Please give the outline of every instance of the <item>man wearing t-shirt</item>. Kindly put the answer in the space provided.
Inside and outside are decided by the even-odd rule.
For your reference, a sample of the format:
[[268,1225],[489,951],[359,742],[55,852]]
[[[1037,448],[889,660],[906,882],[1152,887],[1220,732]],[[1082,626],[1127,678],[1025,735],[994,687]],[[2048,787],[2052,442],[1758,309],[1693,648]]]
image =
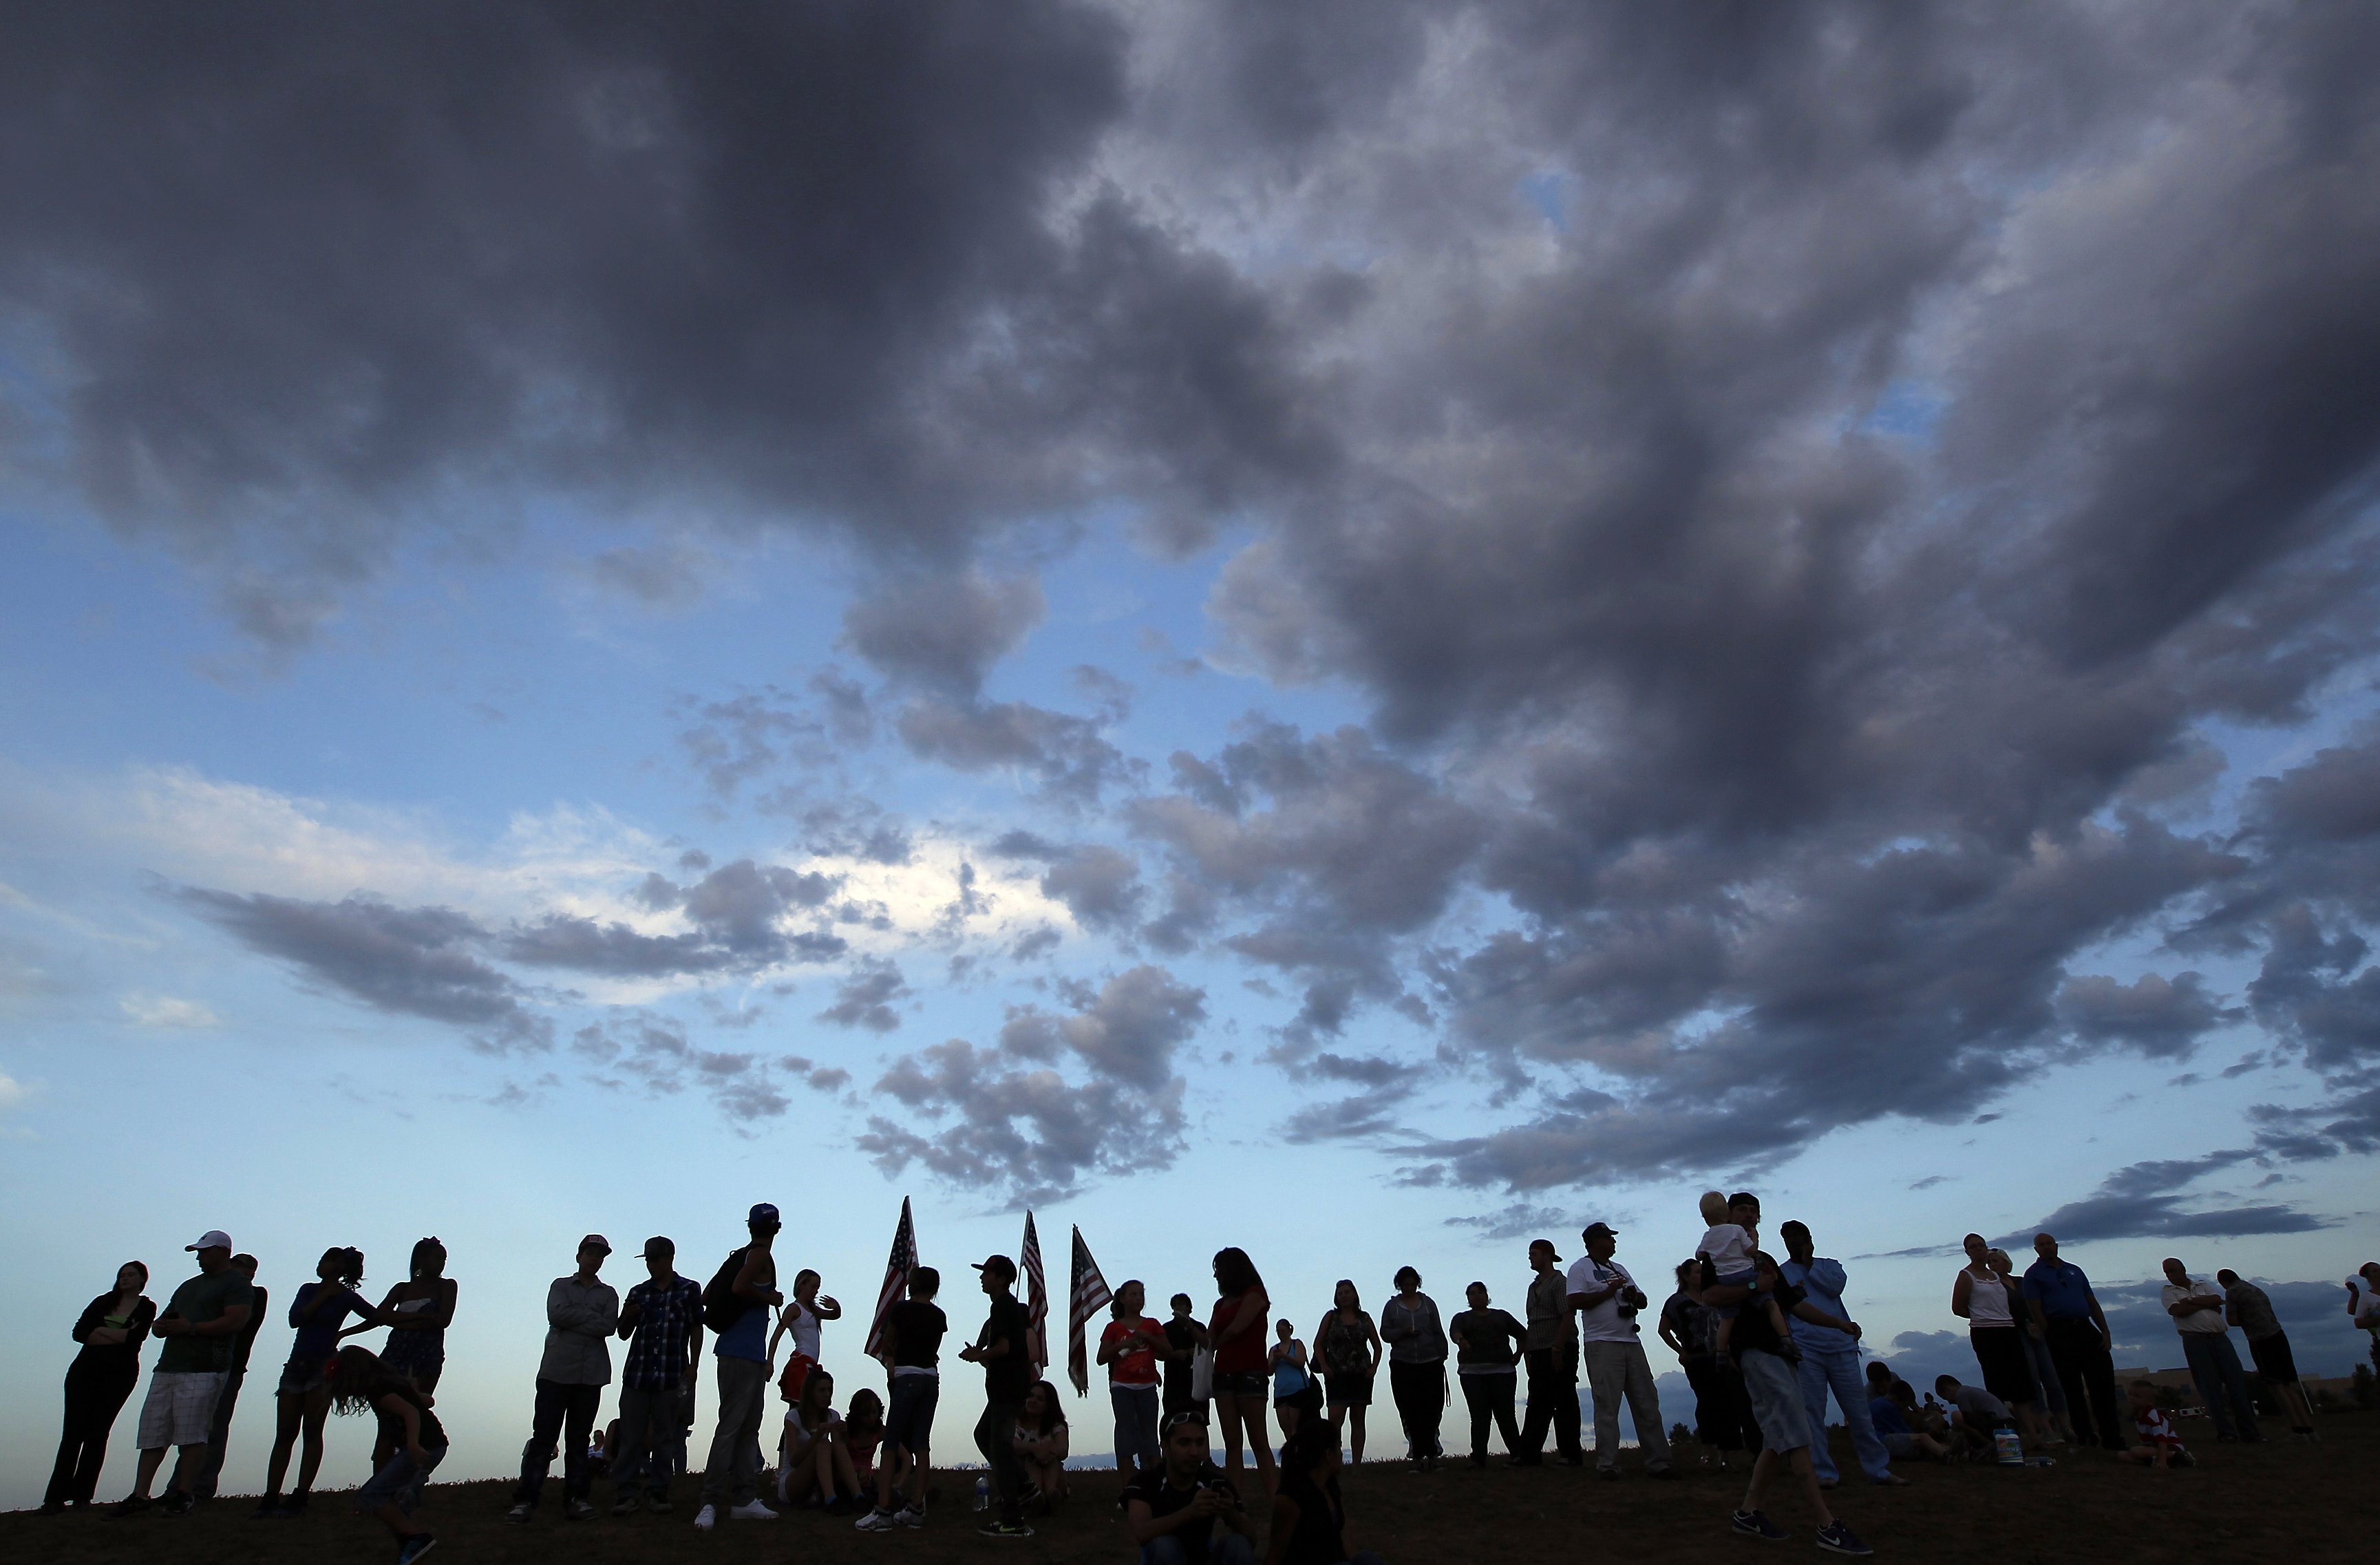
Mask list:
[[1034,1373],[1028,1348],[1030,1324],[1026,1308],[1012,1296],[1017,1268],[1006,1256],[994,1255],[975,1265],[990,1305],[987,1320],[975,1342],[961,1350],[960,1358],[984,1366],[987,1407],[974,1432],[976,1443],[989,1465],[998,1510],[995,1520],[980,1529],[987,1536],[1031,1537],[1033,1529],[1022,1523],[1019,1506],[1023,1474],[1014,1449],[1014,1435]]
[[1581,1465],[1580,1416],[1576,1390],[1580,1355],[1576,1324],[1567,1301],[1568,1287],[1557,1250],[1550,1240],[1539,1239],[1531,1242],[1527,1255],[1533,1275],[1525,1294],[1527,1395],[1528,1411],[1517,1451],[1508,1459],[1512,1465],[1541,1465],[1544,1443],[1549,1426],[1556,1440],[1559,1461],[1567,1465]]
[[1187,1410],[1196,1410],[1204,1423],[1208,1413],[1208,1400],[1193,1394],[1196,1353],[1209,1344],[1208,1328],[1194,1314],[1195,1303],[1188,1293],[1176,1293],[1171,1300],[1172,1317],[1163,1325],[1166,1341],[1163,1370],[1162,1410],[1165,1416]]
[[[760,1462],[758,1436],[770,1379],[766,1338],[775,1307],[783,1303],[776,1285],[771,1245],[782,1226],[776,1207],[762,1202],[751,1207],[747,1219],[748,1244],[731,1254],[725,1268],[727,1321],[718,1323],[713,1351],[718,1395],[717,1424],[704,1474],[701,1506],[695,1520],[696,1530],[710,1531],[722,1510],[732,1521],[774,1521],[778,1515],[758,1498]],[[705,1316],[712,1315],[706,1290]]]
[[196,1254],[201,1272],[177,1288],[152,1328],[163,1341],[139,1425],[140,1455],[134,1489],[115,1510],[122,1516],[149,1510],[148,1491],[169,1447],[178,1450],[176,1468],[161,1507],[168,1514],[185,1514],[195,1503],[188,1483],[205,1459],[214,1406],[227,1376],[237,1341],[253,1313],[253,1285],[231,1265],[232,1241],[221,1231],[210,1231],[185,1249]]
[[2220,1290],[2191,1278],[2179,1258],[2168,1257],[2162,1264],[2168,1282],[2161,1292],[2161,1302],[2176,1325],[2192,1378],[2216,1427],[2218,1441],[2259,1442],[2262,1437],[2246,1388],[2243,1371],[2228,1336],[2225,1296]]
[[[932,1302],[939,1290],[940,1276],[936,1268],[921,1267],[911,1271],[907,1296],[885,1313],[880,1353],[890,1365],[890,1398],[885,1416],[876,1506],[855,1524],[859,1531],[885,1531],[896,1524],[917,1528],[924,1524],[926,1483],[929,1471],[930,1431],[939,1399],[939,1346],[949,1328],[945,1314]],[[896,1510],[892,1501],[900,1493],[895,1470],[906,1457],[907,1502]]]
[[2105,1449],[2120,1451],[2128,1447],[2121,1425],[2125,1411],[2116,1393],[2109,1332],[2103,1310],[2082,1268],[2060,1257],[2057,1239],[2043,1231],[2033,1240],[2038,1259],[2023,1273],[2022,1294],[2041,1328],[2079,1439],[2093,1432]]
[[1648,1302],[1626,1268],[1613,1259],[1617,1231],[1598,1220],[1581,1231],[1586,1253],[1569,1269],[1566,1304],[1576,1315],[1594,1408],[1597,1465],[1599,1476],[1611,1481],[1619,1478],[1619,1409],[1623,1395],[1628,1402],[1648,1475],[1661,1479],[1676,1478],[1649,1365],[1639,1338],[1636,1315]]
[[1162,1463],[1138,1474],[1122,1493],[1128,1528],[1147,1565],[1253,1565],[1255,1528],[1228,1476],[1209,1460],[1208,1423],[1193,1409],[1167,1414],[1162,1442]]

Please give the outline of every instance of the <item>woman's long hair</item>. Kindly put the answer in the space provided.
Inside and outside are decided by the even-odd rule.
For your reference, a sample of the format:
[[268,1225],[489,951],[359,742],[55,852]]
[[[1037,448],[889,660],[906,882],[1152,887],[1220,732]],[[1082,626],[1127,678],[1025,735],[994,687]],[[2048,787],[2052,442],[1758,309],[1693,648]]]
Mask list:
[[882,1401],[873,1389],[864,1388],[855,1393],[844,1417],[845,1427],[854,1435],[880,1436],[884,1426],[884,1409]]
[[376,1354],[361,1347],[350,1346],[339,1349],[332,1360],[328,1382],[334,1409],[343,1414],[363,1412],[370,1406],[375,1387],[387,1377]]
[[330,1279],[351,1290],[363,1281],[363,1253],[354,1247],[334,1246],[325,1251],[318,1263],[318,1277],[325,1268],[333,1268]]
[[1218,1286],[1225,1296],[1237,1295],[1262,1285],[1261,1279],[1252,1261],[1244,1250],[1235,1246],[1223,1248],[1214,1256],[1212,1265]]
[[[1058,1392],[1050,1382],[1045,1379],[1036,1382],[1027,1394],[1038,1391],[1042,1397],[1044,1409],[1040,1422],[1033,1430],[1037,1436],[1047,1436],[1052,1428],[1067,1426],[1067,1422]],[[1020,1422],[1024,1418],[1020,1409]]]
[[1333,1301],[1333,1311],[1354,1310],[1361,1314],[1361,1295],[1356,1284],[1351,1279],[1342,1279],[1334,1285]]

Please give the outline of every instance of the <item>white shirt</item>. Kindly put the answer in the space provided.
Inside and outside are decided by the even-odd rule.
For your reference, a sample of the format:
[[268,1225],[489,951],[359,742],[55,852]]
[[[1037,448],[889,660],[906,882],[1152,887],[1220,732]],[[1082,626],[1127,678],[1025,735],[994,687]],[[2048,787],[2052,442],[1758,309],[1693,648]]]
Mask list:
[[[2185,1334],[2224,1334],[2228,1329],[2223,1309],[2204,1309],[2172,1318],[2179,1332]],[[2185,1298],[2197,1297],[2211,1297],[2219,1301],[2224,1297],[2220,1291],[2205,1283],[2192,1280],[2187,1287],[2168,1283],[2161,1290],[2161,1303],[2170,1312],[2172,1306]]]
[[[1639,1338],[1633,1317],[1623,1318],[1620,1316],[1618,1295],[1616,1292],[1599,1304],[1579,1312],[1582,1341],[1633,1342]],[[1568,1271],[1567,1291],[1572,1296],[1593,1292],[1606,1287],[1614,1278],[1633,1285],[1633,1276],[1616,1260],[1598,1263],[1584,1256]]]
[[1718,1275],[1737,1274],[1753,1269],[1754,1244],[1744,1228],[1732,1223],[1712,1225],[1706,1231],[1696,1248],[1697,1255],[1708,1256]]
[[820,1318],[816,1313],[805,1307],[796,1300],[786,1304],[783,1318],[785,1327],[795,1344],[795,1350],[815,1363],[820,1361]]
[[2372,1286],[2361,1274],[2349,1276],[2345,1280],[2351,1292],[2353,1323],[2356,1327],[2368,1328],[2380,1326],[2380,1294],[2376,1294]]
[[2008,1288],[1996,1272],[1978,1276],[1971,1267],[1967,1271],[1970,1284],[1969,1302],[1970,1326],[1989,1327],[2013,1326]]

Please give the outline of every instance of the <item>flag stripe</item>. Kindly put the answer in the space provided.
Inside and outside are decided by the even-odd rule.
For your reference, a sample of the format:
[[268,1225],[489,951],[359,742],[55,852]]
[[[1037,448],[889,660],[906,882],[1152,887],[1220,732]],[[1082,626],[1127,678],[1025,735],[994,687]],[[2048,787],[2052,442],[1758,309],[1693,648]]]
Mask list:
[[918,1263],[910,1203],[905,1196],[892,1247],[888,1267],[864,1350],[867,1354],[885,1363],[889,1371],[890,1361],[883,1349],[885,1321],[891,1308],[905,1295],[910,1279]]

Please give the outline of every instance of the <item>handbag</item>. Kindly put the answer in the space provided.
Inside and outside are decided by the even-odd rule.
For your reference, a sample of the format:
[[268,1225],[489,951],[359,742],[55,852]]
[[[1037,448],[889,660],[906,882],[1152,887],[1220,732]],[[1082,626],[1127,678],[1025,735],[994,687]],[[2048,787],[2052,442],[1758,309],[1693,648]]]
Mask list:
[[1209,1400],[1213,1394],[1214,1353],[1210,1348],[1199,1347],[1194,1353],[1191,1371],[1191,1394],[1194,1399],[1202,1401]]

